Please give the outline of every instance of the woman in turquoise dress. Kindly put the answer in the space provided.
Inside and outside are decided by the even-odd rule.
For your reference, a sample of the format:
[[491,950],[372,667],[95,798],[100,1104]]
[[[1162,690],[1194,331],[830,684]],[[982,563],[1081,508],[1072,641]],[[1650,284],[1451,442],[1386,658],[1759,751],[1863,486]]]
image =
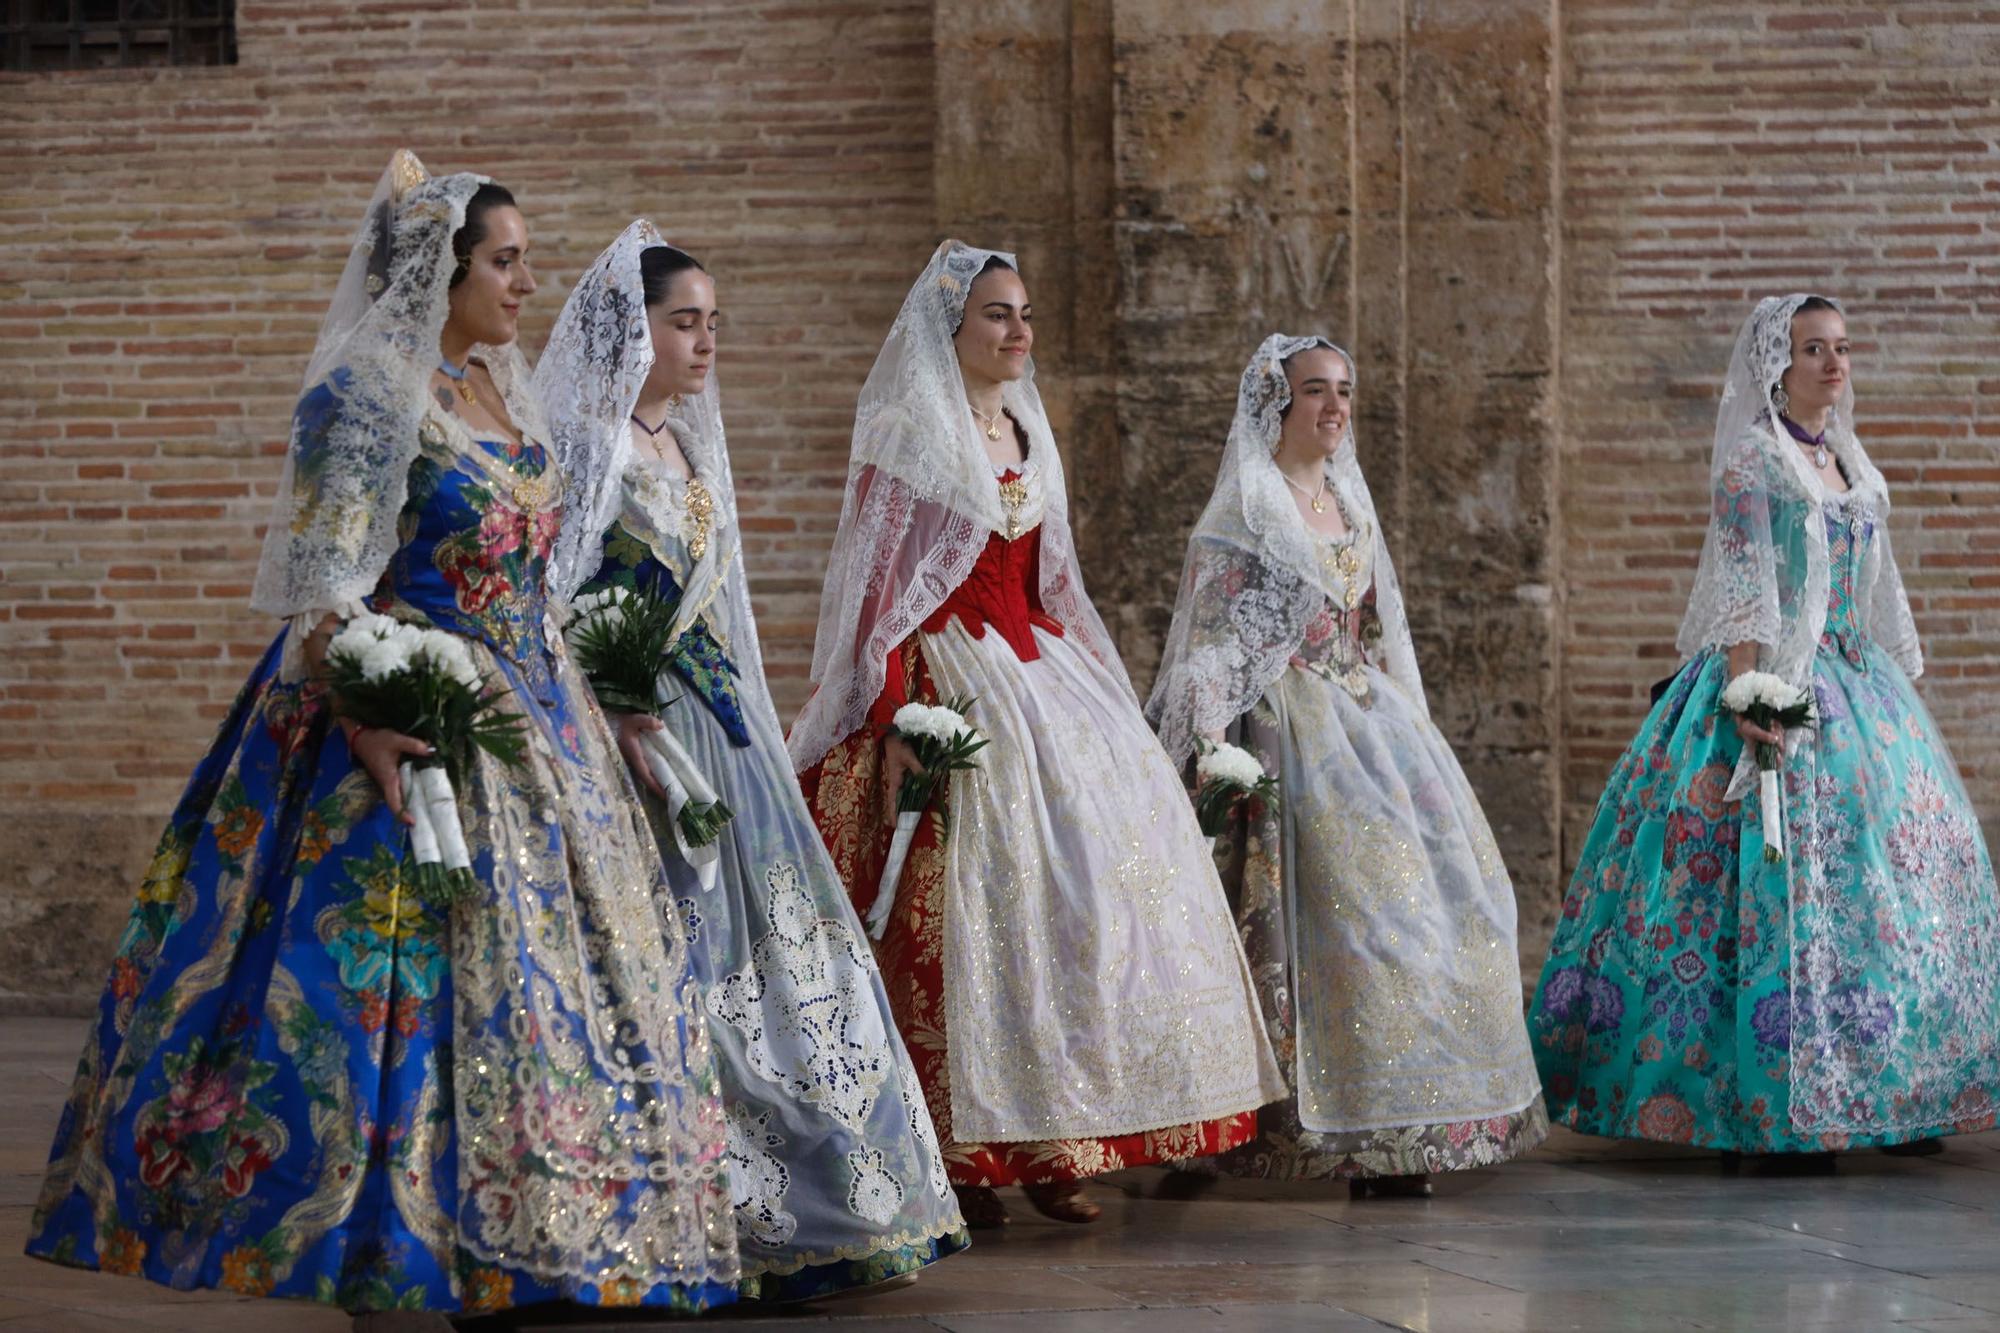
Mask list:
[[633,769],[653,790],[644,798],[672,886],[658,901],[666,930],[685,930],[705,997],[728,1125],[727,1157],[743,1272],[742,1296],[763,1301],[799,1300],[900,1278],[965,1247],[968,1239],[918,1080],[894,1024],[866,937],[804,803],[764,678],[714,372],[716,304],[713,280],[692,257],[666,244],[649,221],[634,221],[573,289],[535,373],[555,438],[567,456],[603,459],[587,468],[605,484],[587,504],[596,516],[557,547],[552,586],[560,594],[643,589],[678,601],[677,640],[661,672],[662,718],[623,720],[628,746],[640,727],[661,728],[681,758],[734,814],[708,848],[686,847],[669,804],[641,760]]
[[[1740,332],[1716,427],[1711,521],[1679,647],[1685,659],[1612,774],[1580,857],[1529,1019],[1552,1119],[1581,1131],[1763,1154],[1813,1154],[1829,1168],[1835,1149],[1903,1145],[1993,1127],[2000,1088],[2000,904],[1982,831],[1940,734],[1911,684],[1923,663],[1890,541],[1887,487],[1854,434],[1845,319],[1833,301],[1798,295],[1761,301]],[[1770,733],[1721,711],[1724,687],[1754,668],[1810,693],[1816,725]],[[1752,740],[1781,744],[1782,846],[1766,847]]]
[[[484,1311],[543,1301],[701,1308],[733,1299],[737,1271],[712,1062],[684,939],[651,921],[650,894],[665,890],[657,853],[603,718],[547,628],[543,577],[562,522],[566,476],[551,456],[513,344],[515,310],[531,291],[525,226],[507,193],[473,175],[432,178],[401,153],[379,187],[308,372],[253,604],[287,618],[190,781],[140,889],[59,1130],[27,1248],[32,1255],[169,1284],[329,1302],[351,1311]],[[461,636],[485,681],[503,686],[526,742],[519,763],[478,752],[455,776],[478,891],[446,907],[415,894],[396,762],[422,743],[337,717],[315,671],[334,625],[362,609]]]

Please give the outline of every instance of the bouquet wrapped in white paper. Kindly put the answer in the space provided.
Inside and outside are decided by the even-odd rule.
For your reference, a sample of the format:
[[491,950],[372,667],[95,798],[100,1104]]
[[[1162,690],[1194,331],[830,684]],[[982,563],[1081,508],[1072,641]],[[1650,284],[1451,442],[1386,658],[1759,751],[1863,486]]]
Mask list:
[[[634,591],[617,585],[576,598],[565,638],[603,707],[616,712],[656,716],[677,700],[663,697],[664,661],[673,647],[679,600],[648,589]],[[692,756],[667,728],[662,727],[642,733],[640,742],[649,774],[666,794],[669,824],[678,853],[695,869],[703,889],[713,888],[719,864],[718,836],[733,814],[698,768]]]
[[904,704],[893,716],[894,733],[910,744],[923,768],[904,777],[898,791],[896,827],[875,900],[867,913],[866,924],[871,939],[882,940],[895,898],[896,887],[921,818],[941,780],[951,772],[976,767],[970,757],[989,743],[965,719],[975,700],[959,698],[946,705]]
[[[1721,710],[1732,717],[1747,719],[1759,728],[1810,728],[1818,724],[1811,694],[1771,673],[1747,671],[1732,679],[1721,695]],[[1761,741],[1755,743],[1755,757],[1759,772],[1759,797],[1764,858],[1771,863],[1782,860],[1785,854],[1782,795],[1779,772],[1784,756],[1780,746]]]
[[1267,774],[1256,757],[1240,747],[1228,743],[1197,740],[1197,789],[1194,801],[1198,822],[1204,835],[1212,839],[1222,833],[1231,815],[1244,800],[1255,799],[1275,807],[1278,801],[1277,781]]
[[463,637],[366,612],[349,620],[329,641],[322,671],[333,693],[336,712],[366,728],[390,729],[426,742],[433,753],[403,763],[400,774],[406,809],[411,819],[412,887],[427,900],[444,904],[477,891],[452,776],[478,747],[509,764],[520,761],[523,743],[520,718],[499,708],[507,692],[503,686],[489,691]]

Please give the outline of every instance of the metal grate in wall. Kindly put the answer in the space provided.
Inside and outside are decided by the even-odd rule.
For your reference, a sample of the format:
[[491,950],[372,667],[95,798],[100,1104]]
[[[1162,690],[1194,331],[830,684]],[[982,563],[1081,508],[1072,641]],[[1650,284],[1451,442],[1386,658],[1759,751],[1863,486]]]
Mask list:
[[110,68],[227,65],[236,61],[234,0],[0,0],[0,71],[53,71]]

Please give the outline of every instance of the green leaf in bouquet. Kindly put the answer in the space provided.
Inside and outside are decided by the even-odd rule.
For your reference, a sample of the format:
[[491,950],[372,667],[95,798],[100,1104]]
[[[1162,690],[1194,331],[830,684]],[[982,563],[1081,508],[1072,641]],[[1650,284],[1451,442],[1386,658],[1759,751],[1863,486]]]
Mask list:
[[733,817],[733,811],[719,799],[708,803],[689,802],[682,807],[678,817],[678,824],[684,837],[691,848],[703,847],[713,843]]
[[652,587],[640,587],[609,608],[579,615],[566,636],[579,667],[589,680],[602,707],[615,712],[657,715],[661,707],[657,699],[657,678],[674,641],[673,628],[679,612],[680,597],[664,595]]
[[1267,774],[1251,786],[1211,778],[1201,784],[1193,800],[1198,823],[1205,837],[1215,837],[1224,831],[1235,810],[1249,802],[1255,801],[1274,811],[1278,808],[1280,799],[1277,780]]

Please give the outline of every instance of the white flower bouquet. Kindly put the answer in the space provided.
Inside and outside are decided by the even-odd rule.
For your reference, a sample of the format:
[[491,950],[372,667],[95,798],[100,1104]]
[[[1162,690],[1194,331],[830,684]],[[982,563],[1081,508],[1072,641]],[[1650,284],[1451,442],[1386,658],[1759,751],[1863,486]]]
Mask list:
[[[639,713],[656,717],[676,700],[661,697],[662,664],[673,647],[680,598],[663,596],[649,588],[636,591],[615,585],[577,598],[565,638],[603,708],[622,713]],[[642,733],[641,745],[649,773],[666,793],[676,850],[696,869],[704,888],[712,886],[719,859],[718,837],[733,815],[673,733],[663,727]]]
[[451,775],[462,769],[476,746],[509,764],[520,762],[524,744],[520,716],[501,710],[506,687],[488,689],[463,637],[366,612],[349,620],[329,641],[322,672],[333,693],[336,713],[366,728],[382,728],[408,735],[431,745],[432,754],[403,762],[400,773],[406,809],[411,818],[412,886],[425,899],[441,905],[477,892]]
[[[1788,728],[1811,728],[1818,723],[1810,693],[1769,672],[1747,671],[1732,679],[1721,695],[1721,711],[1768,730],[1775,726]],[[1781,748],[1768,742],[1756,742],[1755,756],[1760,778],[1759,790],[1765,860],[1774,863],[1784,858],[1782,799],[1779,771],[1784,757]]]
[[1244,749],[1227,743],[1197,740],[1197,790],[1194,801],[1198,822],[1204,835],[1212,839],[1222,832],[1232,814],[1243,801],[1254,799],[1275,807],[1279,800],[1276,780],[1267,774],[1256,757]]
[[989,743],[965,719],[975,701],[962,698],[941,706],[910,702],[897,709],[892,721],[894,732],[911,745],[923,769],[904,777],[898,790],[896,827],[875,899],[867,914],[866,925],[871,938],[879,940],[884,936],[897,885],[920,820],[940,781],[953,771],[975,768],[971,756]]

